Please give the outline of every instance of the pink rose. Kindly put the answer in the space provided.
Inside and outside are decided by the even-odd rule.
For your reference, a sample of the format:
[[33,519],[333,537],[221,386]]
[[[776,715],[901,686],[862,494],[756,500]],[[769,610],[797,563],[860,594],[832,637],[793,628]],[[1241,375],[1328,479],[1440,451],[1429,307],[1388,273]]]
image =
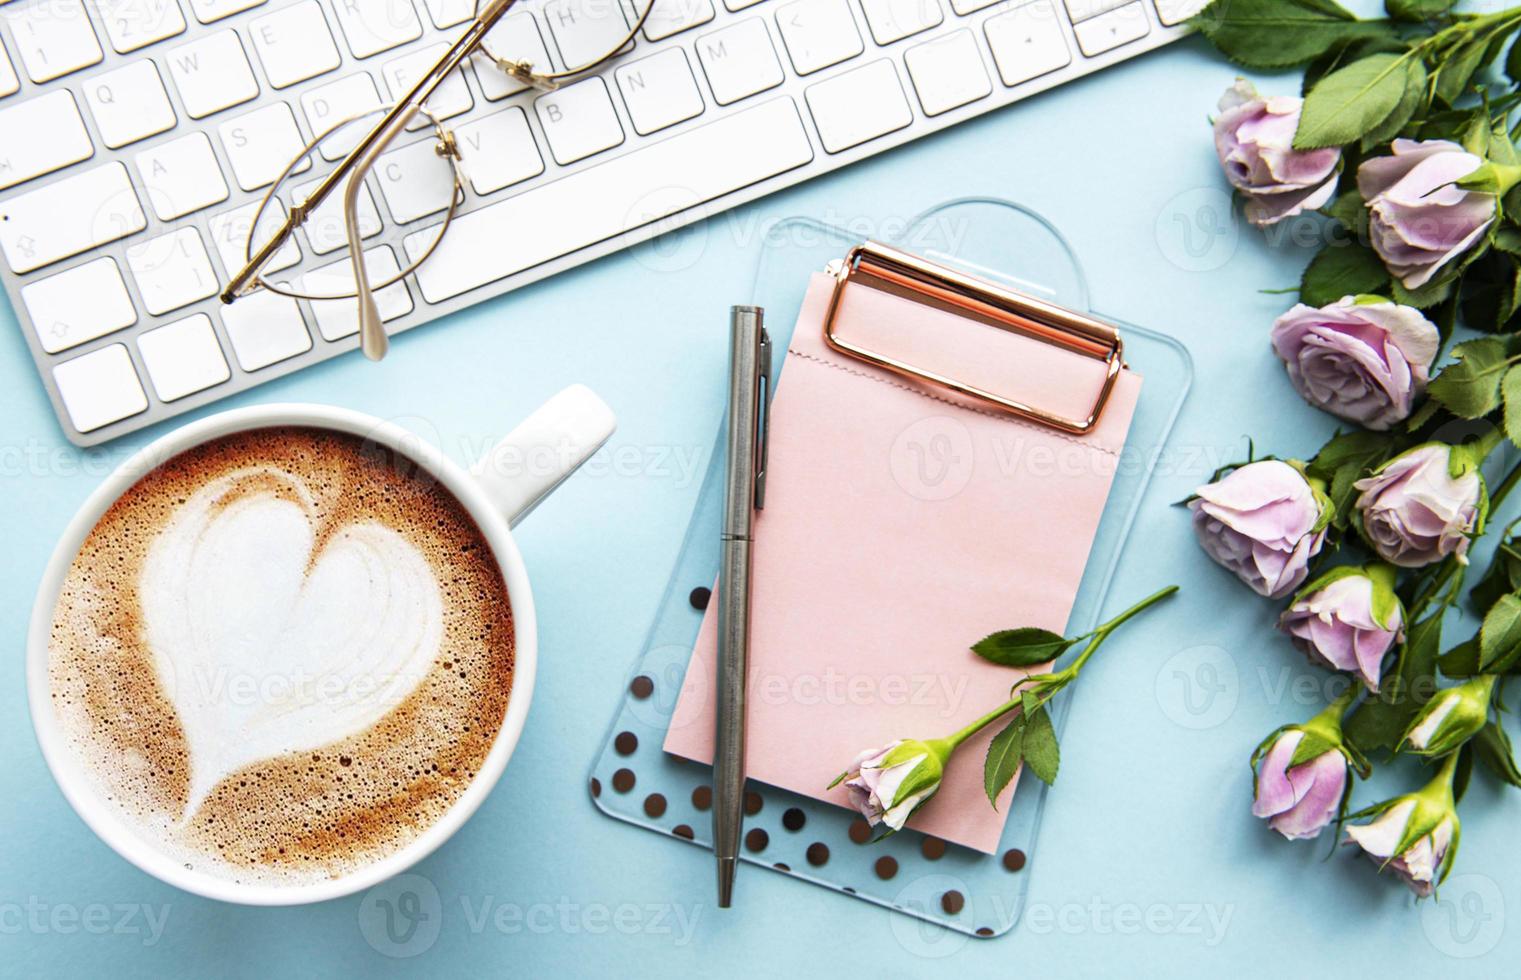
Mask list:
[[1358,675],[1370,691],[1378,692],[1386,654],[1403,636],[1403,609],[1394,592],[1394,569],[1378,563],[1370,572],[1355,568],[1339,568],[1326,575],[1300,593],[1280,618],[1279,626],[1310,659],[1335,669]]
[[1476,465],[1462,465],[1454,476],[1451,447],[1441,443],[1427,443],[1404,452],[1352,486],[1362,492],[1355,504],[1363,537],[1384,560],[1403,567],[1420,567],[1454,554],[1464,558],[1477,524],[1484,487]]
[[1305,736],[1304,731],[1289,727],[1278,735],[1262,760],[1257,773],[1255,798],[1251,813],[1260,818],[1268,818],[1269,826],[1290,840],[1316,837],[1334,818],[1339,810],[1348,785],[1348,761],[1341,751],[1333,747],[1298,765],[1290,766],[1295,751]]
[[1307,578],[1309,560],[1320,551],[1325,535],[1325,500],[1298,469],[1280,460],[1263,460],[1236,468],[1221,480],[1198,488],[1189,505],[1196,535],[1207,554],[1264,597],[1277,598],[1289,594]]
[[1305,151],[1293,150],[1292,141],[1299,122],[1302,99],[1288,96],[1261,97],[1245,79],[1239,79],[1219,100],[1220,115],[1214,121],[1214,138],[1218,157],[1227,179],[1246,199],[1246,219],[1255,226],[1265,226],[1326,204],[1334,193],[1341,150],[1335,147]]
[[1396,139],[1392,145],[1392,155],[1365,160],[1358,169],[1357,184],[1369,210],[1372,245],[1388,269],[1409,290],[1425,285],[1440,269],[1475,245],[1493,222],[1497,211],[1495,194],[1461,188],[1454,182],[1476,171],[1485,161],[1451,141]]
[[1275,320],[1271,333],[1272,347],[1285,364],[1294,387],[1311,404],[1341,418],[1381,431],[1409,417],[1414,400],[1423,393],[1440,344],[1438,329],[1416,309],[1370,297],[1347,297],[1317,310],[1300,303]]

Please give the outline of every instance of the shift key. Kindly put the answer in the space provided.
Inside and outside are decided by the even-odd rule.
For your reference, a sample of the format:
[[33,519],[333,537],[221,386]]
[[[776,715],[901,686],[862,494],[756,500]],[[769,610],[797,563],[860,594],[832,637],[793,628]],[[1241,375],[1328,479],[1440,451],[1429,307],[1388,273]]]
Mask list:
[[0,202],[0,249],[13,273],[25,273],[102,244],[121,239],[146,227],[145,217],[124,166],[118,161],[66,178]]

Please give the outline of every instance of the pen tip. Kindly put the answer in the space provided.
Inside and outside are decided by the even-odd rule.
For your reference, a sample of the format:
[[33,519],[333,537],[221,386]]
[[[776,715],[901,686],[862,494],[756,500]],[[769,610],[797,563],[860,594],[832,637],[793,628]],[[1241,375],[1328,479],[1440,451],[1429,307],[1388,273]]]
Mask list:
[[735,858],[720,858],[717,863],[718,877],[718,908],[731,908],[733,888],[736,874],[737,862]]

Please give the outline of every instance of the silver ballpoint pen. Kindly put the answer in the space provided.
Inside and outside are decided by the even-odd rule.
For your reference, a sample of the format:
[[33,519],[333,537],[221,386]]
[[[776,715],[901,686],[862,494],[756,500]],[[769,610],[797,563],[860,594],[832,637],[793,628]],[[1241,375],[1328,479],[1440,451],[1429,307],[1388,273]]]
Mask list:
[[751,628],[751,551],[755,513],[763,506],[767,456],[771,347],[760,307],[734,306],[731,310],[731,334],[725,499],[718,592],[719,599],[716,740],[714,771],[713,839],[717,866],[718,906],[730,907],[737,866],[742,825],[745,772],[746,685]]

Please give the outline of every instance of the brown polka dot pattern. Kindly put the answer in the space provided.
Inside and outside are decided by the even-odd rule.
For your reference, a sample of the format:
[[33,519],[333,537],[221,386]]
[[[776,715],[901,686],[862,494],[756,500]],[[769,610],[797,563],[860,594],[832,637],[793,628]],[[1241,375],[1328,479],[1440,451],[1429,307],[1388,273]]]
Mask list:
[[758,793],[752,792],[745,792],[743,804],[745,814],[751,816],[759,814],[763,808],[763,799]]
[[1026,864],[1026,855],[1022,850],[1016,849],[1010,849],[1003,854],[1002,859],[1002,863],[1005,869],[1010,872],[1017,872],[1023,869]]
[[763,828],[754,828],[746,833],[744,840],[746,848],[753,852],[759,852],[765,850],[769,843],[769,835]]
[[897,860],[889,855],[880,857],[875,863],[874,868],[875,872],[880,879],[885,880],[890,880],[897,874],[899,867]]
[[857,844],[864,844],[871,840],[872,834],[872,827],[863,819],[857,819],[851,823],[848,831],[848,835],[851,841]]
[[706,610],[711,598],[711,589],[701,586],[691,589],[689,596],[689,604],[695,609],[701,611]]
[[947,849],[946,843],[941,839],[926,835],[921,842],[921,852],[927,860],[938,860],[943,857]]
[[944,893],[941,897],[941,907],[946,914],[955,915],[961,912],[965,904],[965,897],[958,891],[952,890]]
[[803,829],[806,823],[806,814],[801,809],[794,807],[786,810],[783,815],[782,820],[783,825],[788,831],[797,832]]
[[590,781],[590,792],[594,799],[600,797],[602,788],[600,782],[601,781],[594,777]]
[[658,793],[653,793],[646,797],[643,805],[644,811],[650,818],[659,818],[665,814],[667,807],[667,802],[664,796]]
[[694,839],[694,833],[693,828],[685,824],[681,824],[672,829],[672,833],[677,836],[689,840]]
[[630,684],[630,693],[636,698],[642,700],[649,698],[653,692],[654,686],[652,679],[647,676],[641,675],[635,677]]
[[712,790],[710,786],[703,785],[695,788],[692,793],[691,800],[694,807],[700,811],[706,811],[710,809],[712,805]]
[[630,791],[634,788],[636,781],[636,777],[632,770],[625,768],[621,768],[615,772],[612,778],[612,784],[614,789],[620,793],[626,793]]
[[615,749],[620,755],[627,756],[631,755],[638,749],[638,737],[632,732],[625,731],[620,733],[615,737],[614,744]]
[[815,842],[808,847],[806,851],[806,857],[810,865],[817,867],[824,866],[829,861],[830,853],[828,846],[821,842]]
[[976,931],[976,935],[983,937],[990,937],[994,935],[994,931],[988,927],[979,927]]

